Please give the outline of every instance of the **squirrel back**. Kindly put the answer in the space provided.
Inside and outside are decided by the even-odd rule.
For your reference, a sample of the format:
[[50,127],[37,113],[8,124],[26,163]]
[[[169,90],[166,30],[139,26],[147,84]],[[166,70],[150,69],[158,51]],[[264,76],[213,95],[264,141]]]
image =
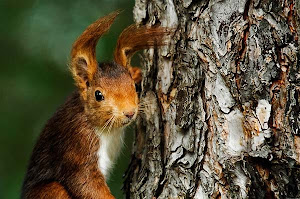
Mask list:
[[155,45],[164,45],[163,37],[170,34],[170,30],[160,27],[152,27],[132,25],[125,29],[120,35],[114,55],[114,61],[110,63],[98,63],[95,50],[98,39],[108,30],[119,13],[117,11],[99,19],[87,28],[72,46],[70,69],[76,84],[77,89],[57,111],[45,126],[34,147],[22,189],[22,198],[113,198],[105,181],[109,170],[121,147],[121,141],[123,134],[123,129],[136,118],[138,109],[138,98],[135,88],[135,82],[141,81],[140,70],[130,66],[130,58],[137,50],[149,48]]

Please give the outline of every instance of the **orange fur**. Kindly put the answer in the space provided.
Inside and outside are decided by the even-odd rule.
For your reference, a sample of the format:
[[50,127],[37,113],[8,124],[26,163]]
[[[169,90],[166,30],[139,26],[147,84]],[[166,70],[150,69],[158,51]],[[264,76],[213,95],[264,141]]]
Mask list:
[[[114,78],[109,76],[101,76],[101,72],[99,70],[95,75],[95,79],[91,83],[91,87],[87,91],[87,95],[93,97],[88,97],[85,103],[85,108],[90,119],[90,122],[97,126],[103,126],[107,120],[111,118],[113,114],[112,110],[114,111],[115,119],[115,128],[123,126],[126,121],[126,117],[124,113],[134,111],[132,112],[137,112],[138,98],[135,88],[134,82],[128,72],[125,69],[123,74],[122,72],[118,78]],[[96,90],[100,90],[105,97],[104,101],[100,103],[94,100],[93,96]],[[114,66],[117,67],[122,67],[120,66]]]
[[[171,32],[165,28],[157,27],[151,27],[132,25],[123,31],[119,38],[115,53],[115,62],[98,64],[95,50],[98,39],[108,30],[119,13],[117,11],[99,19],[87,28],[75,42],[71,51],[71,58],[70,69],[76,84],[78,88],[48,121],[41,134],[34,148],[24,182],[22,190],[22,198],[82,198],[113,199],[105,180],[103,167],[109,168],[107,161],[114,161],[107,156],[107,151],[114,152],[114,158],[117,153],[115,142],[105,140],[106,133],[113,136],[121,136],[122,128],[134,120],[137,114],[138,104],[138,96],[135,90],[134,80],[141,80],[140,69],[130,67],[130,57],[138,50],[158,45],[159,46],[165,44],[162,38]],[[96,91],[103,94],[104,98],[100,100],[95,97]],[[117,134],[110,134],[113,128]],[[106,124],[110,124],[108,130]]]
[[[117,16],[119,15],[120,11],[115,11],[108,15],[99,19],[88,27],[82,34],[74,43],[71,52],[71,62],[70,69],[72,73],[77,86],[83,91],[83,97],[86,98],[84,91],[86,87],[86,82],[93,80],[93,75],[97,72],[98,63],[96,57],[96,53],[95,49],[98,41],[101,36],[108,31]],[[83,77],[82,70],[86,71],[86,78]],[[87,69],[85,70],[85,66]]]
[[156,46],[161,46],[166,45],[165,37],[172,33],[172,29],[170,29],[163,27],[153,26],[155,27],[144,26],[140,26],[133,24],[125,29],[121,34],[118,39],[116,48],[114,54],[114,56],[116,63],[128,68],[134,80],[137,82],[141,81],[140,69],[136,68],[132,68],[130,64],[131,58],[136,51],[149,48]]
[[51,183],[39,186],[32,190],[31,193],[28,194],[28,198],[35,199],[71,199],[70,195],[67,192],[63,186],[57,182],[53,182]]

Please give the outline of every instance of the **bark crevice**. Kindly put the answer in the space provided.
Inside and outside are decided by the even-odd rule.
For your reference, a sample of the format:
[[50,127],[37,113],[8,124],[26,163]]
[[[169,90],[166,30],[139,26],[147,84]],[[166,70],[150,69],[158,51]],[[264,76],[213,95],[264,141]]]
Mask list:
[[138,131],[131,165],[126,178],[130,184],[125,189],[128,198],[250,198],[277,198],[300,197],[300,131],[299,105],[300,79],[300,55],[298,35],[299,29],[300,3],[296,1],[279,0],[275,2],[270,0],[259,1],[255,0],[196,1],[190,0],[183,2],[170,0],[165,2],[136,0],[135,13],[136,21],[151,25],[159,23],[164,26],[177,27],[169,45],[157,51],[157,55],[151,50],[145,52],[145,68],[141,99],[155,98],[157,103],[151,105],[152,109],[142,115],[138,123]]

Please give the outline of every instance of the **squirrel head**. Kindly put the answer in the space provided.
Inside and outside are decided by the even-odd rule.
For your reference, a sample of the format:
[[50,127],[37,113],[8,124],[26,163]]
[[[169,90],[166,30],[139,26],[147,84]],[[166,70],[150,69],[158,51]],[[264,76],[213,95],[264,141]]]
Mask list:
[[80,94],[85,113],[92,124],[97,127],[119,128],[128,124],[136,117],[138,110],[138,96],[135,89],[135,82],[141,81],[140,70],[133,69],[130,65],[130,60],[134,53],[139,50],[156,46],[164,45],[163,38],[171,32],[168,29],[160,27],[155,27],[139,26],[134,24],[125,29],[121,34],[118,39],[114,54],[114,61],[111,63],[98,63],[96,56],[96,46],[99,39],[104,33],[108,31],[113,22],[120,12],[116,11],[108,15],[99,19],[89,26],[75,42],[72,47],[70,69]]

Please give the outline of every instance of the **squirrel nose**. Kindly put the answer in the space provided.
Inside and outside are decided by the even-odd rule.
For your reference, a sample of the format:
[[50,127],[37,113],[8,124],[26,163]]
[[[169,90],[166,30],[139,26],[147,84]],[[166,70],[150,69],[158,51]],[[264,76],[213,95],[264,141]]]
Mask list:
[[124,114],[127,118],[132,119],[135,114],[135,112],[133,111],[129,111],[131,112],[124,112]]

